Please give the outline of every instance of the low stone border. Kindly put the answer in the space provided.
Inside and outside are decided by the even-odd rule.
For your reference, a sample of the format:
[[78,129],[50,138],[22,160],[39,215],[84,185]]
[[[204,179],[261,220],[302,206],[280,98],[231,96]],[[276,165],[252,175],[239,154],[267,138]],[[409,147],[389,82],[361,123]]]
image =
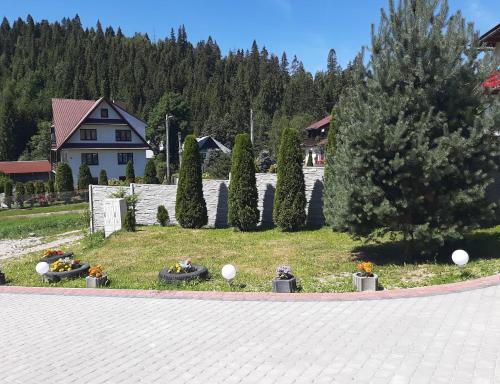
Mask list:
[[98,289],[76,288],[32,287],[14,286],[0,286],[0,293],[52,295],[81,296],[93,296],[139,298],[176,299],[217,300],[242,301],[348,301],[366,300],[392,299],[429,296],[454,293],[500,285],[500,274],[461,282],[439,285],[415,288],[375,291],[336,293],[294,293],[290,294],[266,292],[227,292],[205,291],[166,291],[122,289]]

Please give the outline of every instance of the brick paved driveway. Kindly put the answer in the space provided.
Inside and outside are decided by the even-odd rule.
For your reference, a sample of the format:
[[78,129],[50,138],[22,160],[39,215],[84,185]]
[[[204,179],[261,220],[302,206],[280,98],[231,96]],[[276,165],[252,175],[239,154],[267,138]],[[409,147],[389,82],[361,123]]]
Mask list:
[[141,298],[48,296],[32,294],[0,294],[0,383],[167,383],[390,383],[500,383],[500,285],[466,292],[426,297],[385,300],[330,302],[291,302],[227,301]]

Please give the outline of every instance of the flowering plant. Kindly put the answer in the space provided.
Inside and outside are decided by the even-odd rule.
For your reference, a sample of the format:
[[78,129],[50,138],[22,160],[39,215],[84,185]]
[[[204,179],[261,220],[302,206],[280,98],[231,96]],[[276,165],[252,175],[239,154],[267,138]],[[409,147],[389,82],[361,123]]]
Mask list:
[[287,280],[292,278],[294,277],[292,273],[291,268],[290,266],[281,266],[277,268],[276,273],[276,278],[283,280]]
[[43,253],[43,257],[47,257],[57,255],[62,255],[64,251],[52,249],[48,249]]
[[51,264],[50,271],[53,272],[61,272],[68,271],[79,268],[81,266],[79,260],[73,260],[69,258],[62,258]]
[[90,268],[89,271],[89,275],[90,277],[101,278],[103,275],[103,270],[101,265],[97,265],[95,266]]
[[183,273],[188,273],[194,271],[194,267],[193,267],[191,259],[189,258],[188,260],[182,261],[177,262],[175,265],[169,267],[168,273],[174,273],[178,274]]
[[373,263],[371,262],[362,262],[357,265],[357,268],[360,272],[362,277],[373,277]]

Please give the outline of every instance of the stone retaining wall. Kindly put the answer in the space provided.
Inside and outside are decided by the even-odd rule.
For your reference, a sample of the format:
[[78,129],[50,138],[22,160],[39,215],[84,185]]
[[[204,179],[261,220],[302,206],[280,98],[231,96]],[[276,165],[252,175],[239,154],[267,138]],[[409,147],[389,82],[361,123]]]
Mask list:
[[[133,192],[138,195],[138,202],[136,206],[136,222],[141,225],[152,225],[157,224],[156,216],[158,205],[164,205],[167,209],[171,222],[177,224],[175,217],[175,205],[177,185],[131,184],[130,187],[100,186],[96,185],[90,185],[91,229],[95,231],[104,229],[104,218],[103,201],[122,188],[129,194]],[[218,228],[227,227],[228,197],[229,180],[203,180],[203,190],[208,212],[208,226]],[[323,208],[322,198],[324,169],[317,167],[304,168],[304,175],[306,187],[306,196],[308,203],[306,208],[307,218],[306,223],[308,227],[320,227],[324,225]],[[276,174],[256,174],[257,186],[259,199],[258,203],[261,219],[261,224],[265,226],[273,226],[272,215],[275,188],[276,184]]]

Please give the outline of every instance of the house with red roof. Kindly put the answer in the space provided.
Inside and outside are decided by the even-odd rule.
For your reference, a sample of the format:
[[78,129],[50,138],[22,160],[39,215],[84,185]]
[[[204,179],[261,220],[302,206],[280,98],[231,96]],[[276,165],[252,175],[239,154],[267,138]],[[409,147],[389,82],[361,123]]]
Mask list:
[[0,172],[6,175],[15,182],[24,182],[40,180],[41,181],[46,181],[49,179],[51,172],[51,163],[47,160],[42,160],[38,161],[8,161],[0,162]]
[[500,24],[497,25],[485,33],[481,36],[479,41],[483,48],[485,50],[494,52],[495,59],[498,66],[496,70],[484,81],[482,85],[485,90],[490,92],[497,93],[500,91]]
[[51,162],[54,170],[58,162],[67,162],[70,166],[76,183],[79,168],[81,164],[88,164],[93,177],[97,177],[101,169],[106,170],[108,178],[125,178],[125,172],[128,161],[133,161],[136,176],[142,176],[146,163],[146,152],[150,147],[145,138],[145,131],[146,123],[132,114],[126,111],[122,105],[116,102],[102,98],[95,100],[62,99],[54,98],[52,102],[53,122],[51,135],[52,139]]
[[313,155],[313,162],[314,166],[324,166],[326,148],[328,131],[332,117],[331,115],[325,117],[322,119],[313,123],[305,128],[306,132],[306,137],[303,141],[303,145],[305,153],[305,159],[306,163],[309,155]]

